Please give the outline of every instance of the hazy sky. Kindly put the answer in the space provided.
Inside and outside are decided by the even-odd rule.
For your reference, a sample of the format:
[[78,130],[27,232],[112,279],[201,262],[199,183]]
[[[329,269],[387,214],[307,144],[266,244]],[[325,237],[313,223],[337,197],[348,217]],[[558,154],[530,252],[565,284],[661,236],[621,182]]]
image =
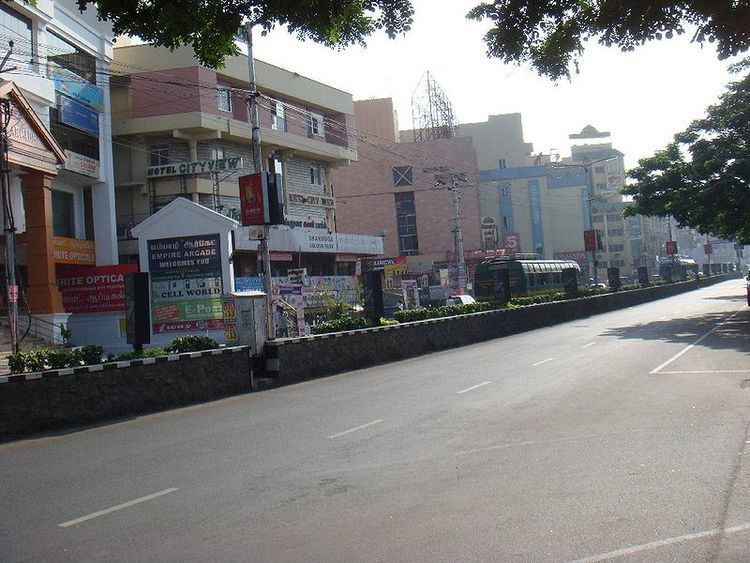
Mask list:
[[382,32],[369,39],[367,48],[352,47],[342,51],[331,50],[311,42],[300,43],[281,28],[263,38],[256,32],[254,44],[255,57],[352,93],[355,99],[392,97],[398,111],[400,128],[411,129],[411,97],[423,73],[429,69],[452,101],[458,122],[484,121],[491,114],[520,112],[523,116],[525,140],[533,143],[535,152],[546,152],[555,149],[564,156],[569,154],[568,133],[580,131],[587,123],[611,132],[614,146],[626,154],[626,165],[633,166],[641,158],[664,146],[675,133],[703,114],[706,106],[716,101],[731,76],[726,70],[729,62],[719,62],[712,47],[692,44],[685,37],[653,43],[626,54],[614,49],[591,45],[582,60],[581,72],[570,81],[557,84],[538,76],[527,67],[514,67],[486,57],[482,37],[486,24],[466,20],[465,15],[479,0],[414,0],[416,14],[413,29],[404,37],[390,41]]

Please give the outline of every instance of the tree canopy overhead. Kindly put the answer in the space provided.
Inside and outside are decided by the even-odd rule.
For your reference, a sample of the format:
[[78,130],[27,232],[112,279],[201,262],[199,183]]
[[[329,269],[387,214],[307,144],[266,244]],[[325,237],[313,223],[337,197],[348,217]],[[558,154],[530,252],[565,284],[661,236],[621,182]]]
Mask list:
[[116,34],[136,36],[152,44],[174,49],[183,45],[191,45],[200,63],[213,68],[222,67],[227,57],[237,53],[234,37],[247,19],[266,32],[278,25],[286,25],[289,31],[302,39],[311,39],[324,45],[340,47],[356,43],[363,44],[366,37],[381,28],[391,37],[409,30],[412,22],[413,8],[409,0],[77,0],[79,9],[85,10],[90,3],[94,5],[100,19],[110,21]]
[[479,20],[488,19],[494,24],[485,36],[489,56],[516,64],[528,62],[539,73],[555,80],[568,77],[572,66],[576,71],[587,40],[594,39],[603,45],[619,47],[622,51],[629,51],[646,42],[683,34],[689,29],[695,29],[693,40],[699,43],[707,42],[715,43],[719,57],[723,59],[746,50],[750,47],[750,3],[745,0],[496,0],[481,3],[469,13],[469,17]]
[[694,121],[686,130],[675,135],[673,142],[649,158],[641,159],[638,166],[627,174],[634,182],[623,190],[624,194],[633,196],[633,202],[626,207],[626,215],[639,214],[661,216],[671,215],[682,225],[750,245],[750,71],[750,58],[734,67],[735,72],[745,72],[744,77],[730,84],[718,104],[709,107],[705,118]]

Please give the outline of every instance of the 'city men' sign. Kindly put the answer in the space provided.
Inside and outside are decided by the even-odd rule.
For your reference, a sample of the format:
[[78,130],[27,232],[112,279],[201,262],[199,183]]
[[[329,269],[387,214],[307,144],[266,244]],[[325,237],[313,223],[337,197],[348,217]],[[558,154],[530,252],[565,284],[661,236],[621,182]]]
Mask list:
[[183,175],[200,174],[214,172],[239,170],[243,167],[243,162],[241,157],[235,157],[222,159],[188,162],[161,165],[148,167],[146,173],[146,178],[157,178]]

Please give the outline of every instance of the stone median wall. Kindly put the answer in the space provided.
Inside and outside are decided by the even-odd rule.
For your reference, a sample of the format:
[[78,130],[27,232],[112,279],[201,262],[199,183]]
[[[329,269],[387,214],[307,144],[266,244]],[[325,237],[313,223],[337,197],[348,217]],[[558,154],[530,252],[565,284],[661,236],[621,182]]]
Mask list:
[[730,279],[735,276],[724,275],[701,280],[657,286],[642,289],[506,310],[493,311],[352,331],[268,342],[266,348],[267,354],[266,367],[268,372],[277,376],[279,383],[286,384],[412,357],[432,352],[466,345],[627,307],[678,294]]
[[13,375],[0,377],[0,439],[73,425],[86,424],[158,410],[199,401],[210,400],[237,393],[251,391],[251,359],[248,347],[234,347],[209,351],[189,353],[83,367]]

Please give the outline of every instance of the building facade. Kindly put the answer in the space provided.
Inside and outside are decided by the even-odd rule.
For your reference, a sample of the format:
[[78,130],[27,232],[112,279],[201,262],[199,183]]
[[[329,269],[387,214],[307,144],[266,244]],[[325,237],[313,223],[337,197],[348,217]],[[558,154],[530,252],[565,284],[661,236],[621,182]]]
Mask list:
[[[135,261],[137,252],[129,229],[176,197],[185,197],[230,217],[240,218],[238,177],[254,172],[248,99],[247,56],[231,57],[223,70],[212,70],[199,66],[190,49],[184,48],[172,52],[142,44],[115,48],[115,68],[127,76],[113,85],[114,119],[119,249],[124,261]],[[271,234],[272,275],[283,277],[289,269],[307,268],[311,275],[335,275],[353,271],[358,247],[371,253],[380,240],[362,239],[359,245],[341,245],[349,250],[337,253],[338,244],[304,244],[308,240],[337,238],[336,202],[331,181],[331,170],[357,159],[356,139],[351,130],[353,115],[352,95],[256,59],[261,135],[261,169],[279,174],[284,196],[284,225]],[[239,252],[235,259],[235,274],[239,277],[255,276],[261,271],[257,258],[257,242],[248,242],[248,228],[238,230]],[[177,165],[199,163],[201,167],[184,170]],[[300,244],[285,244],[291,238]]]
[[389,257],[405,256],[409,274],[417,277],[434,275],[430,285],[439,285],[438,271],[447,270],[454,261],[454,210],[450,188],[455,181],[460,196],[458,203],[465,252],[481,248],[476,155],[470,138],[440,139],[416,142],[396,142],[392,100],[361,100],[355,103],[355,121],[361,137],[358,147],[358,163],[334,171],[334,185],[339,206],[338,221],[340,228],[381,236],[385,255]]
[[51,337],[59,337],[59,326],[67,321],[68,315],[56,283],[59,267],[117,265],[113,160],[111,138],[109,80],[113,35],[109,24],[98,21],[93,8],[81,13],[73,0],[39,0],[33,4],[24,2],[3,2],[0,8],[0,39],[13,42],[12,53],[1,72],[3,99],[9,100],[10,193],[18,245],[18,259],[22,293],[21,302],[35,316],[54,327]]

